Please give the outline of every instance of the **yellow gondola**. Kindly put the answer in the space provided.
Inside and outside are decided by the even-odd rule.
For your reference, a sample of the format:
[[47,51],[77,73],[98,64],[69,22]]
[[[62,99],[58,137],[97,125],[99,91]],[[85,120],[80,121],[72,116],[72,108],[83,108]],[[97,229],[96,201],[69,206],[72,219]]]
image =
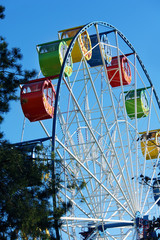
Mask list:
[[160,151],[160,129],[156,129],[158,130],[152,130],[148,132],[148,135],[147,132],[143,132],[139,133],[142,134],[140,138],[141,142],[141,146],[142,154],[145,156],[146,153],[146,160],[154,159],[157,158]]
[[[89,35],[87,31],[85,31],[79,35],[78,40],[75,44],[72,51],[72,57],[73,63],[80,62],[82,58],[82,53],[87,61],[91,59],[92,55],[92,48],[91,41]],[[62,41],[66,41],[67,45],[69,46],[74,36],[79,32],[82,27],[83,26],[79,26],[79,27],[72,28],[59,31],[60,38],[64,40]]]

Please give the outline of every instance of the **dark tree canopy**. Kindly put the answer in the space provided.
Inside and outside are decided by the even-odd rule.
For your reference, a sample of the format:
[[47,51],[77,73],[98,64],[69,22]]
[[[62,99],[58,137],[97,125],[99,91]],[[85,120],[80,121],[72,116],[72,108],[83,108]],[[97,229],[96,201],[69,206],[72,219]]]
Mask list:
[[[60,175],[53,173],[53,162],[56,161],[50,149],[50,151],[42,146],[33,145],[29,143],[23,144],[11,144],[3,138],[3,133],[0,132],[0,213],[0,240],[5,240],[9,239],[13,240],[17,239],[24,239],[28,240],[33,239],[47,239],[58,240],[55,236],[56,229],[61,227],[60,217],[70,208],[71,204],[62,202],[60,206],[56,206],[55,201],[54,201],[57,191],[59,191],[61,179],[60,180]],[[8,44],[4,38],[0,35],[0,124],[2,123],[5,113],[9,112],[10,101],[20,99],[17,96],[17,89],[21,83],[26,82],[34,77],[36,73],[35,70],[24,70],[21,64],[22,60],[22,55],[20,49],[16,47],[17,48],[8,49]],[[0,19],[3,19],[5,16],[4,12],[5,8],[0,5]]]
[[5,15],[4,14],[5,7],[0,5],[0,18],[3,19],[4,19]]
[[55,226],[60,228],[61,224],[60,218],[71,206],[70,202],[66,203],[62,202],[61,206],[56,207],[53,212],[53,186],[57,193],[60,186],[61,180],[59,175],[57,173],[53,181],[52,174],[52,161],[60,161],[55,159],[54,155],[45,147],[36,143],[32,144],[24,144],[12,145],[6,142],[0,143],[0,222],[0,239],[3,240],[11,239],[16,240],[18,236],[22,239],[26,239],[27,240],[41,238],[41,239],[56,240],[55,235]]
[[[28,148],[27,151],[22,148],[16,148],[11,145],[7,143],[3,143],[0,147],[0,196],[0,239],[7,239],[8,236],[10,240],[11,239],[17,239],[18,233],[20,230],[22,236],[29,236],[33,238],[39,236],[46,237],[45,229],[51,229],[51,222],[48,218],[51,214],[50,202],[49,200],[51,195],[52,187],[50,182],[45,180],[44,176],[49,173],[51,167],[48,161],[46,165],[39,157],[33,160]],[[40,148],[36,153],[40,152]]]
[[[22,55],[19,48],[13,48],[10,50],[8,50],[8,45],[6,41],[1,36],[0,39],[0,87],[1,85],[0,92],[0,114],[5,113],[9,111],[9,104],[11,100],[16,100],[18,99],[16,93],[18,85],[19,87],[20,82],[22,82],[26,81],[31,78],[35,75],[35,71],[32,71],[22,70],[22,65],[19,63],[22,58]],[[2,121],[2,116],[1,119]]]

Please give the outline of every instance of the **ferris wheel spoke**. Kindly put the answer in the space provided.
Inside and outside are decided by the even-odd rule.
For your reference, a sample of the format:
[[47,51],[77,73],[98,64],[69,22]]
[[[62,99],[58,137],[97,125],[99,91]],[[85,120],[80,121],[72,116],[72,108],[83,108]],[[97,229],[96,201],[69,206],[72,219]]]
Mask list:
[[[80,193],[82,200],[85,201],[86,205],[87,205],[88,211],[89,211],[86,215],[89,216],[89,213],[90,212],[90,214],[95,215],[95,212],[93,211],[93,207],[95,203],[93,203],[92,199],[93,197],[91,195],[87,185],[85,186],[89,199],[90,197],[90,202],[88,202],[86,198],[81,189],[78,189],[78,190]],[[64,174],[67,175],[68,178],[70,176],[71,181],[70,182],[68,181],[69,182],[71,187],[72,187],[72,180],[73,182],[77,181],[74,170],[72,170],[76,167],[73,165],[73,169],[69,166],[72,164],[67,164],[69,165],[61,166],[65,169],[63,170],[68,172]],[[68,186],[64,186],[62,189],[65,191],[62,194],[66,196],[66,198],[72,202],[73,200],[67,195],[67,191],[70,190],[66,187]],[[86,179],[82,174],[81,169],[80,171],[82,179],[82,181],[84,181],[85,183]],[[60,157],[60,154],[58,150],[58,154]],[[63,159],[62,157],[61,155],[61,159]],[[79,206],[78,204],[77,206]],[[80,197],[79,198],[80,200]]]
[[[89,153],[89,152],[88,150],[86,154],[86,150],[84,148],[84,142],[83,141],[79,141],[79,145],[83,148],[83,153],[87,155],[85,155],[85,159],[86,159]],[[78,153],[78,155],[82,160],[81,154],[79,155]],[[90,179],[92,189],[93,191],[92,183]],[[77,131],[80,132],[80,130]],[[81,140],[83,139],[81,138],[80,138]],[[89,189],[88,192],[89,194]],[[71,139],[70,137],[69,139]],[[91,150],[90,148],[89,150]],[[63,122],[64,124],[64,121]],[[80,126],[79,127],[80,129]],[[92,146],[91,147],[92,149]],[[75,151],[75,153],[76,153],[76,152]],[[96,176],[96,173],[95,174]],[[83,176],[83,175],[82,174],[82,176]],[[84,180],[84,179],[83,178],[83,180]],[[95,202],[95,199],[94,200]],[[95,203],[94,204],[95,206]]]
[[[113,201],[113,199],[110,199],[110,201],[105,212],[106,212],[104,216],[104,219],[106,215],[109,210],[110,207]],[[111,218],[115,216],[118,212],[119,209],[115,211],[110,217]],[[117,187],[113,189],[113,194],[116,195],[117,189]],[[118,182],[119,180],[119,184],[120,183],[122,176],[120,176]],[[123,204],[126,208],[127,206],[127,202]],[[124,171],[124,168],[123,169]]]
[[57,137],[56,139],[57,143],[58,143],[70,154],[73,158],[74,159],[82,166],[84,170],[86,170],[87,173],[94,179],[95,179],[98,184],[103,187],[104,190],[110,195],[111,195],[114,200],[126,211],[129,215],[133,217],[133,215],[125,208],[124,208],[123,204],[122,204],[117,200],[119,199],[116,199],[108,189],[92,174],[93,173],[89,171],[88,168],[85,167],[81,161],[68,150],[63,144],[64,143],[61,143],[58,139]]
[[[96,139],[90,126],[88,122],[87,122],[85,117],[81,110],[81,109],[72,92],[70,88],[69,87],[68,85],[67,87],[70,92],[70,95],[71,93],[73,99],[76,104],[77,108],[80,112],[83,118],[84,119],[87,126],[93,137],[94,141],[96,141],[98,147],[101,149],[101,147],[100,146]],[[112,173],[117,183],[116,177],[115,177],[113,172],[107,161],[106,161],[110,169],[110,170]],[[103,111],[102,114],[104,121],[106,128],[107,126],[107,124],[104,118]],[[128,189],[126,182],[124,178],[124,176],[123,179],[125,183],[126,189]],[[99,102],[99,104],[99,105],[99,106],[102,112],[102,110]],[[99,101],[97,97],[97,99],[96,99],[98,103]],[[121,168],[120,164],[119,163],[119,168]],[[102,149],[101,151],[103,155],[105,154],[102,152]],[[106,157],[104,156],[105,161],[106,159]],[[119,161],[118,158],[117,156],[117,161]],[[113,148],[114,150],[114,145],[112,146]],[[64,78],[64,82],[66,82],[65,80]],[[109,132],[108,135],[110,136]],[[122,188],[121,191],[123,192]],[[123,174],[121,175],[123,176]],[[130,199],[132,199],[131,197]],[[66,84],[67,86],[67,83]],[[108,133],[108,130],[107,131]]]
[[[88,217],[89,217],[89,214],[84,211],[74,200],[67,195],[65,195],[65,193],[60,189],[59,188],[60,193],[66,196],[67,198],[73,205],[74,206],[77,208]],[[62,189],[64,189],[64,187],[65,186],[61,185]]]
[[[113,99],[111,91],[111,88],[107,82],[109,90],[109,92],[111,97],[113,109],[115,118],[115,123],[116,121],[119,136],[121,144],[121,148],[123,153],[123,158],[126,159],[124,151],[123,143],[121,137],[120,129],[118,123],[117,114],[115,109],[115,105]],[[131,181],[130,183],[131,176],[130,178],[128,171],[128,167],[126,163],[126,168],[127,172],[129,185],[130,187],[130,191],[132,196],[131,199],[135,199],[135,196],[132,195],[135,193],[135,185],[133,191],[132,192]],[[125,119],[127,135],[128,143],[130,143],[128,133],[128,128],[126,116],[126,112],[125,115]],[[130,161],[130,168],[131,166],[132,177],[134,176],[133,169],[132,160],[131,160]],[[104,67],[104,71],[106,76],[106,79],[108,79],[108,75],[105,67]],[[101,51],[101,56],[103,61],[103,65],[105,66],[104,60],[102,52],[102,49]],[[123,102],[124,110],[125,112],[125,107],[124,98],[123,96]],[[122,95],[124,95],[123,90],[123,84],[121,84],[122,91]],[[116,35],[117,47],[117,52],[118,50],[118,44],[117,37]],[[131,155],[131,151],[129,151],[130,159],[131,159]],[[128,149],[130,149],[130,145],[129,144]],[[99,35],[98,33],[98,28],[97,31],[97,35]],[[98,41],[100,41],[99,38],[99,36],[98,37]],[[99,46],[100,48],[101,50],[101,46]],[[121,79],[121,75],[120,73],[120,77]],[[94,87],[93,84],[92,86]],[[119,68],[120,70],[120,67]],[[122,79],[121,80],[122,82]]]
[[[150,99],[150,109],[148,118],[147,129],[147,133],[149,132],[151,117],[151,111],[152,107],[151,109],[152,103],[153,91],[153,87],[152,89]],[[146,161],[147,147],[147,143],[145,146],[144,160],[143,169],[143,173],[142,173],[144,177],[145,175],[146,165]],[[143,188],[143,184],[141,185],[140,198],[140,208],[141,206],[142,200]]]
[[148,212],[145,212],[144,216],[145,215],[149,214],[152,209],[157,203],[160,199],[160,196],[152,205],[147,211]]
[[[133,164],[131,151],[129,132],[128,122],[128,118],[126,113],[125,102],[124,92],[122,80],[122,77],[120,65],[119,50],[119,46],[118,41],[117,32],[115,32],[116,43],[117,49],[118,62],[120,74],[121,87],[122,99],[124,112],[124,116],[126,128],[127,138],[129,153],[130,168],[131,172],[131,176],[130,177],[129,172],[127,166],[126,164],[126,166],[128,179],[130,187],[130,189],[132,189],[131,185],[131,181],[130,181],[134,176]],[[131,190],[132,197],[135,199],[136,199],[135,194],[135,186],[133,181],[132,185],[133,183],[133,190]]]
[[[145,198],[143,204],[143,206],[141,208],[141,213],[142,213],[146,204],[148,198],[149,192],[150,192],[152,187],[150,186],[148,186],[148,189],[146,193],[145,194]],[[152,175],[151,177],[150,175],[150,177],[153,182],[153,178],[156,174],[156,168],[158,164],[159,160],[159,156],[158,158],[155,165]],[[152,210],[152,206],[156,205],[154,203],[151,207]]]
[[[137,74],[136,76],[137,72],[137,68],[136,53],[134,53],[134,62],[133,66],[134,74],[134,86],[135,98],[134,103],[136,107],[137,105]],[[138,177],[139,168],[138,155],[138,140],[137,142],[136,140],[135,147],[135,156],[136,160],[135,171],[135,176],[134,174],[133,178],[138,179],[139,175]],[[136,200],[137,210],[141,209],[140,208],[139,197],[140,199],[139,193],[140,191],[138,182],[137,180],[135,184]],[[135,127],[135,139],[137,140],[138,138],[138,129],[137,112],[137,108],[135,108],[135,121],[134,119]]]

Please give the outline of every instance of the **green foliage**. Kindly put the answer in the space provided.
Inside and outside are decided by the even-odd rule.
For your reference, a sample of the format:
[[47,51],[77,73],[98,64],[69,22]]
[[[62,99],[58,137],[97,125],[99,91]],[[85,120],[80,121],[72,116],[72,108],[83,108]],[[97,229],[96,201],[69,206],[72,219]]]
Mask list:
[[0,18],[3,19],[4,19],[5,15],[4,14],[5,7],[0,5]]
[[[0,239],[11,239],[15,240],[18,236],[22,239],[37,239],[37,237],[50,240],[55,239],[55,229],[56,227],[60,228],[62,223],[60,219],[71,206],[71,202],[65,203],[62,201],[60,205],[54,208],[54,198],[55,200],[54,192],[56,195],[59,189],[61,181],[60,174],[56,174],[53,178],[52,168],[53,168],[52,164],[55,158],[48,156],[48,150],[41,145],[34,145],[24,144],[14,146],[6,142],[1,142],[0,145],[0,218]],[[60,161],[56,160],[54,161],[60,164]],[[45,233],[47,228],[49,235]],[[34,157],[32,155],[34,149]]]
[[6,41],[1,36],[0,38],[0,112],[1,114],[9,111],[9,102],[12,100],[17,100],[18,98],[16,94],[17,90],[17,88],[21,82],[27,81],[34,76],[36,72],[34,70],[32,71],[22,70],[22,67],[19,61],[22,60],[22,56],[21,52],[19,48],[13,48],[10,50],[8,50],[8,45]]
[[50,171],[51,164],[47,163],[47,165],[37,159],[36,161],[32,159],[28,152],[18,149],[13,148],[10,144],[5,142],[1,143],[0,150],[0,198],[0,239],[4,236],[9,237],[13,236],[17,230],[25,234],[25,236],[29,236],[33,238],[37,236],[41,236],[42,237],[46,235],[45,230],[51,228],[52,224],[47,217],[52,214],[51,207],[50,198],[52,194],[52,186],[50,181],[44,181],[42,176]]
[[[61,161],[55,159],[53,152],[49,159],[48,157],[47,150],[40,145],[34,146],[35,156],[32,155],[33,149],[31,145],[25,144],[21,144],[14,146],[3,140],[3,133],[0,132],[0,214],[0,240],[5,240],[9,239],[14,240],[18,238],[28,240],[33,239],[50,240],[60,240],[54,235],[59,236],[54,232],[58,232],[61,225],[60,217],[71,207],[71,202],[65,203],[61,200],[61,204],[57,207],[56,195],[59,190],[61,182],[60,172],[55,174],[54,161],[60,170]],[[8,44],[3,37],[0,37],[0,124],[2,123],[4,116],[9,110],[10,102],[18,99],[17,94],[17,89],[21,83],[27,82],[27,81],[35,76],[36,72],[34,71],[23,70],[21,65],[22,55],[19,48],[8,49]],[[5,8],[0,5],[0,20],[5,17],[4,12]]]
[[81,190],[86,186],[86,182],[84,181],[78,181],[77,179],[73,179],[71,183],[70,184],[69,183],[67,187],[71,189],[76,189],[77,192]]

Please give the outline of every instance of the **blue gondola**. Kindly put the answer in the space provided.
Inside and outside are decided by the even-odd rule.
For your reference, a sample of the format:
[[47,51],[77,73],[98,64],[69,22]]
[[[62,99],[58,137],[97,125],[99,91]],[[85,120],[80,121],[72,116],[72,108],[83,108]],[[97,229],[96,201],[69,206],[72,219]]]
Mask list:
[[[92,67],[98,66],[103,64],[102,61],[101,55],[98,43],[97,35],[91,35],[90,38],[92,46],[92,57],[88,62],[88,64]],[[109,65],[111,62],[112,58],[111,47],[109,46],[109,42],[106,34],[104,33],[102,34],[100,34],[100,39],[101,43],[105,43],[100,46],[102,46],[102,50],[104,58],[106,65]]]
[[154,200],[157,201],[157,205],[160,206],[160,198],[159,200],[160,196],[160,179],[159,178],[155,179],[155,181],[153,183],[153,190]]

